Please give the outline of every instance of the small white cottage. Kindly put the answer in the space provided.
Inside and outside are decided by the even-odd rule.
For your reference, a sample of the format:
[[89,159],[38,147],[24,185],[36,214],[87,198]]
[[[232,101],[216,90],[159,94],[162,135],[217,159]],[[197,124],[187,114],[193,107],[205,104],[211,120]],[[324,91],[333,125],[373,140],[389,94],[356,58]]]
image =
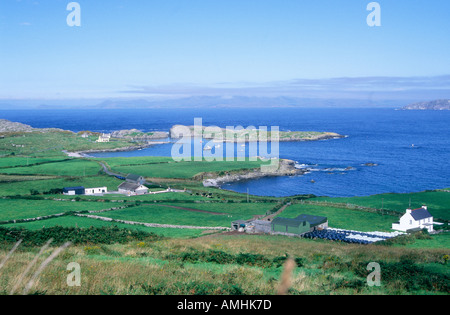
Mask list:
[[85,195],[102,195],[108,192],[108,188],[106,187],[101,187],[97,188],[86,188],[85,191]]
[[405,232],[415,229],[426,229],[430,232],[434,231],[433,226],[434,222],[433,221],[433,217],[428,211],[427,207],[425,205],[421,208],[413,210],[409,209],[406,210],[406,214],[401,217],[399,222],[397,222],[392,225],[392,229]]

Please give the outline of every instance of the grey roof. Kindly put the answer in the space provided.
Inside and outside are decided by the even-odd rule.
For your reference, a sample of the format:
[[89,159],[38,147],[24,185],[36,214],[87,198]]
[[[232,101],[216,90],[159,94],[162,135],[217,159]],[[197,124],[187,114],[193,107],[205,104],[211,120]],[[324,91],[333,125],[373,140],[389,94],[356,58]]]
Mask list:
[[142,185],[133,183],[125,182],[120,185],[119,185],[118,189],[121,189],[131,191],[135,191]]
[[291,219],[279,217],[276,217],[272,222],[272,224],[288,226],[293,227],[298,227],[301,225],[305,226],[306,225],[306,221],[305,220]]
[[126,178],[127,180],[138,181],[142,179],[143,177],[139,175],[133,174],[128,174]]
[[298,227],[301,225],[305,226],[307,221],[309,223],[311,227],[315,227],[316,226],[324,223],[328,221],[329,220],[325,217],[308,215],[307,214],[303,214],[298,216],[298,217],[294,219],[290,219],[279,217],[275,218],[272,222],[273,222],[273,224],[290,226],[293,227]]
[[415,220],[420,220],[432,217],[432,216],[425,208],[421,208],[412,211],[411,214]]
[[298,220],[305,221],[309,222],[312,227],[325,223],[328,221],[327,217],[315,216],[304,214],[303,214],[295,218]]

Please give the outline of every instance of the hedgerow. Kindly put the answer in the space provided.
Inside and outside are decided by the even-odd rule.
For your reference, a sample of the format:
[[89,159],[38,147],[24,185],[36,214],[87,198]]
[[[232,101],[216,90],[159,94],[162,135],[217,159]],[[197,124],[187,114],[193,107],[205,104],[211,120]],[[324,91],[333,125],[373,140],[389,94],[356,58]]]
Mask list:
[[87,228],[65,227],[55,226],[34,231],[16,228],[6,228],[0,227],[0,243],[15,243],[23,239],[22,244],[26,246],[41,246],[46,243],[49,239],[53,239],[52,245],[60,245],[69,241],[74,245],[83,244],[113,244],[118,243],[122,244],[134,241],[146,241],[148,242],[157,240],[161,238],[157,234],[136,230],[131,230],[120,228],[116,226],[110,227],[93,227]]

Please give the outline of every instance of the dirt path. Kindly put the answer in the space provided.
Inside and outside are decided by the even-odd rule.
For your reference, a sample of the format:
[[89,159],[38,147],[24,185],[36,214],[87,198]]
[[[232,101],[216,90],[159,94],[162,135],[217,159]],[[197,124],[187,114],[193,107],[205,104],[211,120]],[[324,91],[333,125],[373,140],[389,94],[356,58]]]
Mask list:
[[265,217],[260,220],[264,221],[272,221],[274,217],[275,217],[282,213],[285,209],[291,205],[290,203],[289,203],[285,205],[281,208],[275,213]]

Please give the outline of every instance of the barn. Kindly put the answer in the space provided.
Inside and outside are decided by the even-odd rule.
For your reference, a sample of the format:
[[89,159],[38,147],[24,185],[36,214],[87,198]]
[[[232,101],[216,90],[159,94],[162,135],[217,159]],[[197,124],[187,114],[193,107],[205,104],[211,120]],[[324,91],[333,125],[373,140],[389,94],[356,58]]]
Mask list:
[[79,187],[67,187],[63,188],[63,194],[66,195],[84,195],[85,193],[85,188],[81,186]]
[[300,235],[316,230],[320,230],[328,228],[328,220],[326,217],[314,216],[303,214],[294,219],[291,219],[279,217],[276,218],[272,221],[271,228],[272,233],[278,234],[291,234]]

